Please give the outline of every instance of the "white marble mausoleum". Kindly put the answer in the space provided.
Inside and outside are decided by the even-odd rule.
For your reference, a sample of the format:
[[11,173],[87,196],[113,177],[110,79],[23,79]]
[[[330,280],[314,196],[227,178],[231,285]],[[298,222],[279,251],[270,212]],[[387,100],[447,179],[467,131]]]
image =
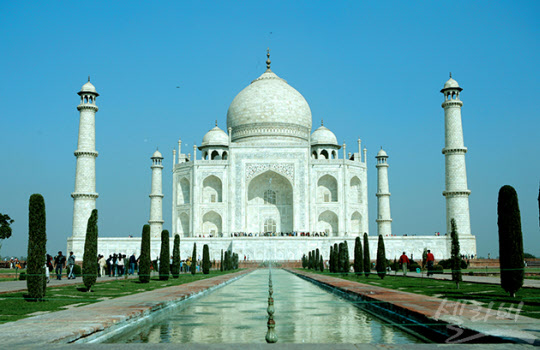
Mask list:
[[[258,260],[297,260],[309,250],[320,248],[325,257],[332,243],[347,240],[351,255],[355,238],[369,232],[367,182],[367,150],[361,148],[361,141],[349,152],[345,144],[340,145],[334,133],[322,124],[313,131],[311,109],[301,94],[271,70],[269,57],[266,71],[247,86],[234,98],[227,112],[227,127],[222,129],[217,124],[203,136],[201,144],[186,152],[178,140],[178,150],[173,150],[172,217],[172,235],[180,234],[183,257],[190,255],[193,243],[209,244],[212,259],[219,259],[222,249],[231,248],[242,257]],[[97,92],[89,81],[81,90],[79,146],[75,154],[77,158],[73,235],[68,240],[68,251],[73,250],[78,257],[82,257],[86,221],[98,196],[95,187],[95,121]],[[459,223],[469,225],[460,237],[462,254],[476,254],[476,239],[470,232],[464,155],[466,151],[462,144],[460,87],[445,85],[445,126],[457,132],[450,135],[459,145],[443,150],[447,160],[447,183],[457,176],[459,191],[446,190],[447,204],[459,203]],[[392,236],[391,226],[388,155],[381,149],[377,155],[378,200],[377,221],[378,234],[384,235],[388,258],[399,257],[403,250],[419,258],[425,248],[431,249],[439,259],[450,256],[450,236],[418,236],[400,237]],[[162,219],[162,155],[157,150],[152,157],[152,181],[150,218],[153,258],[159,254]],[[139,253],[140,237],[128,238],[99,238],[98,251],[105,256],[114,252]],[[370,235],[371,255],[375,257],[377,235]],[[448,153],[458,158],[459,166],[448,164]],[[456,100],[450,101],[453,90]]]

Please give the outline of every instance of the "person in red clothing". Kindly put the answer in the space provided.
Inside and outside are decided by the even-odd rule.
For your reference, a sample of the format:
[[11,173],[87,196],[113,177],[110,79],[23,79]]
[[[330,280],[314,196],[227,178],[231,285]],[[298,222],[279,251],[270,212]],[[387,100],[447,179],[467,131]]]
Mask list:
[[402,266],[403,275],[406,276],[407,274],[407,265],[409,264],[409,260],[405,252],[404,251],[399,260],[399,262]]
[[434,259],[434,255],[429,251],[431,250],[427,250],[427,267],[428,271],[427,276],[433,275]]

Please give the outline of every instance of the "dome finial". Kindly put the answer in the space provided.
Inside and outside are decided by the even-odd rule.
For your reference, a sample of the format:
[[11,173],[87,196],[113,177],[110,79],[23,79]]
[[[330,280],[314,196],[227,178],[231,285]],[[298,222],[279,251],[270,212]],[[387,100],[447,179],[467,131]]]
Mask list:
[[321,118],[321,126],[324,126],[323,118]]
[[215,123],[216,128],[218,126],[218,122],[216,118]]
[[267,69],[270,70],[271,61],[270,60],[270,50],[271,49],[267,48],[267,59],[266,61]]
[[90,74],[88,77],[88,82],[90,82]]
[[452,72],[450,72],[449,75],[450,78],[452,78]]

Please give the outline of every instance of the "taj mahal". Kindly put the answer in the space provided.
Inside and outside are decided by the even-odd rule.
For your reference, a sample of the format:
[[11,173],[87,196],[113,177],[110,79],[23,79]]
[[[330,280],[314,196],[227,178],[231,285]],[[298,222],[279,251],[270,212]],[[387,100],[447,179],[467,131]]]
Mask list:
[[[330,245],[347,240],[351,257],[355,238],[365,233],[369,235],[371,257],[375,257],[378,234],[385,237],[386,255],[389,260],[400,256],[402,251],[420,258],[424,249],[430,249],[438,259],[450,257],[450,236],[393,236],[390,206],[389,166],[387,153],[381,148],[376,155],[377,190],[376,198],[368,198],[368,150],[362,147],[361,140],[348,150],[346,144],[339,144],[335,134],[322,124],[313,130],[311,109],[304,97],[283,79],[272,71],[269,51],[265,72],[240,91],[228,108],[226,128],[220,128],[217,123],[192,150],[182,149],[181,138],[172,153],[172,211],[171,234],[181,236],[181,257],[190,256],[194,244],[209,244],[211,259],[219,260],[222,249],[232,248],[235,252],[252,260],[298,260],[308,251],[319,248],[326,259]],[[458,227],[462,254],[476,254],[476,238],[471,234],[465,156],[467,149],[464,145],[461,118],[461,86],[451,77],[442,88],[445,132],[444,139],[445,174],[446,224],[449,234],[451,218],[455,219]],[[96,158],[95,129],[98,92],[89,80],[79,92],[80,103],[77,107],[80,113],[78,145],[75,155],[77,160],[74,192],[73,231],[66,248],[78,257],[83,257],[87,221],[98,197],[95,184]],[[156,150],[151,158],[150,226],[152,259],[159,255],[163,225],[162,187],[163,155]],[[140,254],[140,237],[99,237],[98,252],[106,256],[116,252]],[[376,234],[371,232],[368,217],[368,203],[375,200],[377,204]]]

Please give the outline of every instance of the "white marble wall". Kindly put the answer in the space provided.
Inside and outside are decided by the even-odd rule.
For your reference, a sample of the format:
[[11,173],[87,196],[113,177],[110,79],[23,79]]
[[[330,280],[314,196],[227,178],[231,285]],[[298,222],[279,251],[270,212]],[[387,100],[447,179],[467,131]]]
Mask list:
[[[311,250],[319,248],[322,253],[324,260],[328,258],[330,245],[347,240],[350,258],[354,258],[354,237],[323,238],[319,237],[237,237],[233,238],[181,238],[180,248],[182,260],[192,255],[193,243],[197,243],[197,250],[202,257],[202,248],[205,243],[209,245],[211,259],[220,260],[221,249],[225,250],[230,247],[243,259],[244,254],[251,260],[275,260],[279,261],[292,260],[300,260],[302,256]],[[400,256],[404,250],[410,258],[412,252],[414,260],[420,260],[424,248],[430,249],[437,260],[450,258],[450,236],[407,236],[405,237],[385,237],[386,258],[392,260]],[[99,238],[98,245],[98,253],[107,256],[111,254],[120,252],[130,256],[133,252],[138,256],[140,252],[140,238],[116,238]],[[80,237],[68,238],[67,252],[73,251],[78,260],[82,259],[84,247],[84,238]],[[468,235],[460,238],[461,254],[476,254],[476,240],[474,236]],[[151,256],[154,260],[159,256],[161,241],[157,239],[151,239]],[[376,259],[377,236],[369,236],[370,254],[372,260]],[[173,236],[170,240],[172,253]]]

